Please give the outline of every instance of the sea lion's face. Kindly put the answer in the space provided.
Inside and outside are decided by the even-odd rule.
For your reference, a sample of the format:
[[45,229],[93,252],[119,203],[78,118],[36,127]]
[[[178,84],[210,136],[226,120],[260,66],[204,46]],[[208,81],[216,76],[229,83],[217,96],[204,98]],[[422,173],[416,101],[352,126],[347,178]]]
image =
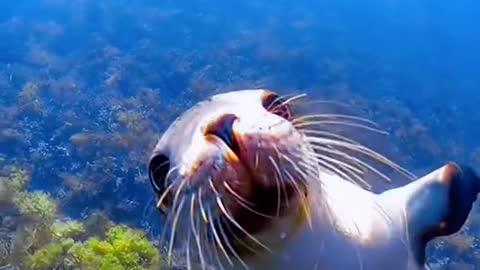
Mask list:
[[241,257],[257,253],[259,248],[268,249],[269,243],[262,243],[258,236],[285,216],[301,216],[301,206],[306,197],[305,183],[311,170],[315,167],[307,154],[310,150],[305,142],[304,134],[298,131],[294,124],[294,109],[288,101],[269,91],[263,90],[246,90],[220,94],[200,103],[185,113],[172,124],[159,141],[152,155],[149,168],[151,183],[158,196],[158,208],[167,215],[165,227],[171,231],[165,239],[171,246],[177,242],[201,253],[200,261],[214,255],[222,254],[231,258]]

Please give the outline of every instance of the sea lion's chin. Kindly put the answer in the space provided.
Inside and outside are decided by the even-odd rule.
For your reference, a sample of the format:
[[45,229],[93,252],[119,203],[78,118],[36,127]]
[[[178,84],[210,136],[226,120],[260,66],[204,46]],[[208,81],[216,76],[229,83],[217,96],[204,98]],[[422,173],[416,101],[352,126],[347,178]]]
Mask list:
[[[241,151],[236,160],[227,158],[223,160],[225,166],[217,174],[208,180],[212,192],[202,194],[202,198],[212,208],[212,219],[219,221],[210,229],[210,233],[216,229],[220,239],[216,246],[220,250],[229,246],[240,256],[245,259],[249,258],[253,259],[269,249],[281,248],[285,239],[293,235],[300,225],[307,222],[305,210],[307,198],[306,179],[295,170],[290,162],[298,162],[295,156],[278,157],[286,153],[280,147],[276,149],[268,148],[269,143],[264,144],[265,148],[256,153],[256,151],[247,151],[241,148],[245,146],[242,141],[238,140]],[[234,155],[227,151],[228,156]],[[285,158],[289,159],[288,163]]]
[[[206,224],[213,222],[205,228],[207,232],[215,241],[214,246],[220,253],[224,248],[231,257],[235,253],[244,260],[255,260],[267,252],[282,248],[288,238],[295,234],[299,228],[307,223],[305,208],[306,198],[301,196],[306,195],[306,189],[304,185],[294,186],[290,183],[282,183],[278,182],[279,186],[269,184],[267,185],[258,178],[247,175],[243,178],[224,178],[219,173],[216,177],[212,177],[210,183],[213,192],[202,191],[201,198],[204,210],[199,212],[200,217],[202,211],[206,212]],[[241,171],[235,174],[241,176]]]

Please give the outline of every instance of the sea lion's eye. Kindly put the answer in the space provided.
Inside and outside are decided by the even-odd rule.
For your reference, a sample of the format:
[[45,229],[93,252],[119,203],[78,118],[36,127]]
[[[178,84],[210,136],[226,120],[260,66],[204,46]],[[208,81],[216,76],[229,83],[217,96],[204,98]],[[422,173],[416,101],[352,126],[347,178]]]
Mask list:
[[170,164],[169,160],[167,156],[162,154],[154,156],[151,160],[149,166],[149,178],[152,186],[156,193],[161,195],[165,191],[166,185],[165,186],[166,177],[168,173],[170,168]]
[[280,96],[272,92],[268,92],[263,96],[262,100],[262,104],[265,109],[271,113],[275,114],[285,119],[290,120],[292,119],[292,112],[290,107],[288,103]]

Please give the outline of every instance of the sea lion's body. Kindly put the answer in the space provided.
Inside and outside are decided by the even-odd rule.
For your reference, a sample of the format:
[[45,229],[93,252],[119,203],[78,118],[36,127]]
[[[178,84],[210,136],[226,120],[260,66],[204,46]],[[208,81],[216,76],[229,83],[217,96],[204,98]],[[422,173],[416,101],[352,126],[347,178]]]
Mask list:
[[284,107],[289,101],[276,102],[271,93],[263,90],[247,90],[218,95],[188,111],[169,128],[155,148],[150,165],[150,175],[153,186],[159,196],[158,207],[169,212],[165,224],[173,233],[166,237],[169,249],[175,244],[185,251],[190,269],[270,269],[280,270],[303,269],[336,270],[350,269],[355,270],[407,270],[425,269],[425,246],[428,241],[438,236],[451,234],[459,230],[465,221],[480,189],[480,181],[470,169],[450,163],[409,184],[377,194],[359,187],[353,180],[368,181],[359,173],[372,167],[336,149],[344,147],[372,156],[397,169],[383,157],[347,141],[330,139],[332,135],[321,130],[315,132],[325,137],[307,135],[311,130],[302,129],[302,124],[317,123],[310,121],[299,122],[290,107]]
[[[312,227],[306,224],[290,239],[285,249],[276,250],[273,256],[265,256],[266,259],[260,262],[252,262],[252,269],[275,269],[279,270],[294,269],[323,269],[327,270],[344,269],[372,269],[407,270],[428,269],[424,264],[424,254],[425,244],[424,240],[418,238],[426,228],[434,228],[443,221],[448,221],[441,214],[450,208],[448,191],[450,187],[449,181],[465,181],[461,176],[460,168],[453,164],[448,164],[411,184],[400,188],[393,189],[377,195],[359,188],[355,185],[331,174],[323,174],[322,178],[333,201],[328,215],[319,208],[312,207]],[[470,191],[465,190],[466,196],[472,199]],[[458,210],[465,213],[468,208],[464,208]],[[328,218],[329,214],[333,217],[334,223]],[[466,181],[480,180],[472,178]],[[407,220],[413,217],[415,222]]]
[[[331,210],[338,223],[333,225],[330,218],[318,208],[312,207],[312,228],[304,222],[297,233],[290,238],[284,249],[275,250],[274,255],[266,256],[264,261],[258,262],[252,262],[252,269],[323,269],[327,270],[346,269],[421,269],[416,267],[412,256],[409,252],[410,247],[406,244],[403,226],[403,220],[392,222],[386,220],[383,213],[379,212],[375,204],[382,200],[370,192],[357,192],[357,187],[345,181],[338,182],[337,175],[324,175],[324,180],[333,182],[330,187],[326,187],[335,199],[335,206]],[[356,207],[351,207],[352,201],[356,201]]]

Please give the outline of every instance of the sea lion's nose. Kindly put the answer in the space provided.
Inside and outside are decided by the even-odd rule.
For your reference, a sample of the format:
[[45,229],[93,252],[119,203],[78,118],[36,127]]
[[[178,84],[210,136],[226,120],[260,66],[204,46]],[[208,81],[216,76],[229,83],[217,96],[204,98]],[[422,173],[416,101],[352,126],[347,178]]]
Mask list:
[[206,136],[213,135],[219,138],[232,150],[236,150],[236,145],[235,138],[233,130],[233,124],[238,118],[233,114],[223,114],[210,122],[206,125],[203,131],[203,135]]

